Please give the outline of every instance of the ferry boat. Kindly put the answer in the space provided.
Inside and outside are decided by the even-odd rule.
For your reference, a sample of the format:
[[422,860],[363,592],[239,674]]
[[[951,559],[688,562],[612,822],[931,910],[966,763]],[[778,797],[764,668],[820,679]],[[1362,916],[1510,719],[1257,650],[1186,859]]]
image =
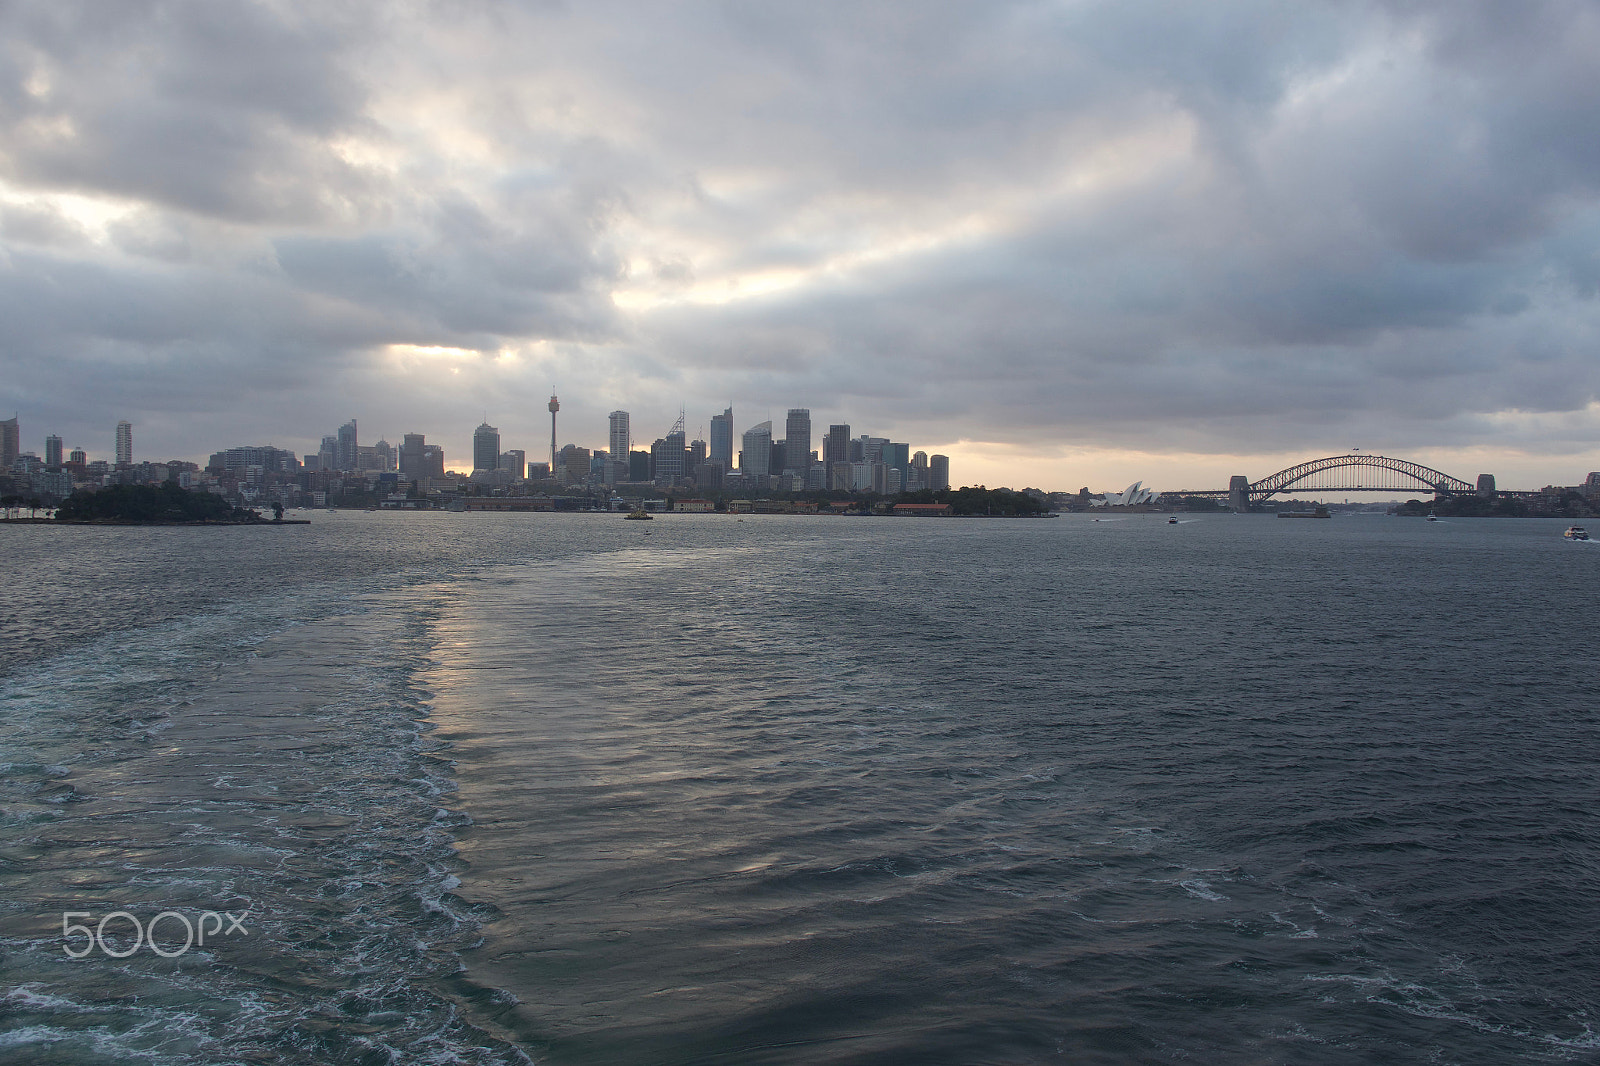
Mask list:
[[1168,524],[1179,524],[1179,519],[1175,516],[1171,516],[1168,520]]
[[1427,521],[1434,522],[1439,520],[1434,512],[1430,511],[1427,516]]
[[1590,539],[1588,532],[1584,527],[1573,525],[1563,532],[1564,537],[1571,540],[1586,541]]
[[650,514],[641,507],[639,507],[624,516],[624,520],[652,520],[652,515]]

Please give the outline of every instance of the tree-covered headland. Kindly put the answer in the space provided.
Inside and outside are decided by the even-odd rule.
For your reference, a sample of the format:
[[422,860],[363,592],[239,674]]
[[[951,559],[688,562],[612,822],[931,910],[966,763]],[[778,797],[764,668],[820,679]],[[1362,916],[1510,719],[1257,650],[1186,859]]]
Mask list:
[[96,491],[77,490],[56,509],[56,521],[116,524],[189,524],[196,523],[229,524],[254,523],[264,521],[258,512],[231,505],[221,497],[209,492],[186,490],[170,481],[159,486],[141,485],[116,485]]

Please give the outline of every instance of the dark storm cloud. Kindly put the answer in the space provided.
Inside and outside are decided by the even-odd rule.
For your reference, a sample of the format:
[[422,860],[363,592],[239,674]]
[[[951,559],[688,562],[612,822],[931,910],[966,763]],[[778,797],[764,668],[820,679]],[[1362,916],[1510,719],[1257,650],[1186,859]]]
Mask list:
[[21,183],[116,194],[190,211],[243,220],[311,220],[358,212],[371,183],[332,151],[327,139],[363,125],[364,88],[348,69],[350,49],[374,28],[340,12],[340,4],[320,4],[295,12],[264,4],[134,2],[112,4],[86,3],[12,4],[4,12],[5,45],[0,45],[0,171]]
[[[1308,447],[1355,433],[1417,445],[1491,443],[1509,412],[1580,412],[1600,395],[1600,123],[1600,10],[1588,3],[1193,3],[396,5],[19,2],[0,8],[0,294],[12,391],[45,397],[60,365],[92,366],[120,402],[225,413],[247,383],[284,400],[293,431],[311,440],[353,402],[408,418],[466,419],[503,404],[534,428],[540,393],[559,378],[577,425],[627,405],[641,423],[668,422],[678,403],[812,409],[911,436],[1219,451]],[[1549,421],[1552,452],[1593,446],[1592,416]],[[396,369],[382,360],[393,345],[464,351]],[[1539,433],[1518,422],[1518,448]]]

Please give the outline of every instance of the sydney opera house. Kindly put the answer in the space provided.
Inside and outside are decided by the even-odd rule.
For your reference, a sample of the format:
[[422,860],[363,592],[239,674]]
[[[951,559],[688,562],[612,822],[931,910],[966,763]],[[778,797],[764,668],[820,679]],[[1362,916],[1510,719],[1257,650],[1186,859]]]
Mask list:
[[1142,487],[1142,483],[1137,481],[1118,494],[1106,494],[1104,505],[1109,507],[1153,504],[1159,501],[1160,494],[1153,489]]

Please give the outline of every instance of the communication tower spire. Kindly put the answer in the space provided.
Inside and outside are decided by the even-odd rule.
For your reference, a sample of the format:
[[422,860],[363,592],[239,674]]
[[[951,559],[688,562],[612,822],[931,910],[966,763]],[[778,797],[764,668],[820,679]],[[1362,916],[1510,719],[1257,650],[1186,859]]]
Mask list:
[[558,456],[556,422],[556,416],[560,406],[557,396],[553,391],[548,404],[548,409],[551,415],[551,433],[550,472],[552,477],[557,477],[557,460]]

